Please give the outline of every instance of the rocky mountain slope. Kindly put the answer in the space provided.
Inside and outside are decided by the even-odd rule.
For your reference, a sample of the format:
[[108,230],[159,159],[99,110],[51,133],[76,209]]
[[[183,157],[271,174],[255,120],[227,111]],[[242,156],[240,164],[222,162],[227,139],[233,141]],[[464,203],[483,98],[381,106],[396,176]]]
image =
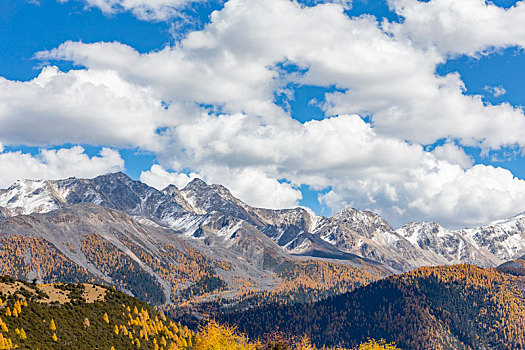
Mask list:
[[469,263],[487,267],[496,266],[507,260],[515,258],[525,253],[525,215],[495,222],[483,227],[460,230],[448,230],[436,223],[427,222],[419,223],[410,223],[399,229],[395,230],[383,219],[375,213],[350,209],[345,209],[329,218],[318,216],[306,208],[298,208],[279,210],[271,210],[250,207],[236,198],[225,188],[219,185],[207,185],[201,180],[197,179],[180,191],[172,185],[163,190],[181,205],[197,213],[207,213],[218,212],[247,221],[264,233],[291,254],[330,257],[344,259],[344,254],[353,254],[383,263],[394,271],[406,271],[420,266],[465,263]]
[[64,210],[80,203],[88,203],[124,212],[146,227],[172,232],[172,236],[197,246],[197,250],[226,261],[240,262],[261,272],[295,256],[305,256],[334,259],[359,267],[364,265],[378,267],[383,265],[392,272],[407,271],[420,266],[462,263],[470,263],[482,266],[497,266],[503,262],[525,254],[525,216],[519,216],[509,220],[496,222],[484,227],[465,230],[448,230],[435,223],[410,223],[396,231],[377,214],[353,209],[345,209],[331,217],[316,216],[310,209],[300,207],[291,209],[273,210],[251,207],[233,196],[228,189],[219,185],[209,185],[197,178],[181,190],[172,185],[160,191],[132,179],[121,172],[99,176],[93,179],[80,179],[72,178],[54,181],[42,181],[20,180],[5,190],[0,191],[0,216],[8,221],[21,215],[50,213],[54,210]]
[[[155,305],[161,305],[175,317],[190,311],[192,321],[207,315],[247,310],[256,306],[281,305],[282,327],[309,325],[292,331],[315,333],[319,327],[329,327],[326,339],[356,344],[368,337],[378,314],[391,320],[375,336],[395,340],[407,348],[464,348],[491,347],[496,339],[503,339],[513,346],[522,341],[513,326],[496,327],[507,320],[497,312],[510,302],[516,305],[513,322],[522,325],[522,306],[515,298],[524,287],[525,215],[495,222],[483,227],[451,231],[435,223],[410,223],[396,230],[376,213],[347,208],[331,217],[322,217],[305,208],[274,210],[251,207],[235,197],[222,185],[209,185],[197,178],[181,189],[171,185],[160,191],[118,172],[88,179],[72,178],[54,181],[23,180],[0,192],[0,273],[35,282],[86,282],[107,284]],[[375,284],[377,280],[392,274],[423,266],[468,263],[488,267],[501,265],[497,270],[448,267],[420,270]],[[319,318],[286,318],[291,304],[312,303],[314,311],[319,306]],[[340,331],[349,327],[336,322],[340,316],[344,319],[355,318],[355,325],[363,324],[362,333],[345,334]],[[368,310],[369,295],[385,300],[395,296],[380,310]],[[332,309],[323,319],[323,298],[336,304],[341,300],[342,309]],[[402,326],[410,330],[411,337],[399,338],[396,330]],[[247,317],[246,327],[267,314],[263,312]],[[309,316],[309,310],[294,305],[293,314]],[[478,307],[483,301],[495,301],[490,311]],[[467,298],[472,303],[456,312],[454,308]],[[472,335],[484,333],[478,326],[493,332],[483,339]],[[405,317],[412,310],[418,311],[412,320]],[[430,339],[425,334],[437,334],[440,338]],[[456,328],[454,324],[465,324],[467,328]],[[396,323],[400,317],[407,322]],[[494,313],[486,318],[485,311]],[[347,338],[336,338],[341,333]]]
[[[0,195],[4,216],[0,221],[0,272],[20,278],[45,282],[72,282],[83,281],[110,284],[139,298],[156,305],[178,304],[185,301],[205,301],[220,298],[244,298],[247,294],[255,301],[260,299],[252,295],[277,291],[285,295],[310,300],[355,288],[389,273],[380,264],[349,254],[343,254],[345,264],[313,262],[294,264],[295,259],[248,220],[243,220],[234,210],[225,215],[219,211],[196,210],[189,213],[169,196],[119,173],[99,177],[91,180],[71,179],[56,181],[20,181]],[[323,275],[331,269],[344,278],[332,279],[337,282],[298,288],[305,280],[305,269],[315,269],[309,278]],[[305,291],[311,291],[309,298]]]
[[408,240],[415,246],[426,252],[438,255],[445,259],[447,264],[462,263],[469,263],[487,267],[499,265],[506,261],[518,258],[525,253],[525,215],[522,214],[506,220],[495,221],[486,226],[469,229],[453,230],[448,230],[437,223],[410,223],[397,230],[400,235]]

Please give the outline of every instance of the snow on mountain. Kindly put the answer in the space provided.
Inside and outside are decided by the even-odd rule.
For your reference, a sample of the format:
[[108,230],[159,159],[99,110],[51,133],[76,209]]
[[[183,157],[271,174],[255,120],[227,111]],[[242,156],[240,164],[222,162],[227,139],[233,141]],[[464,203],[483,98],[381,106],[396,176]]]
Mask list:
[[333,245],[342,251],[350,253],[381,262],[393,268],[398,271],[405,271],[426,262],[424,255],[416,248],[405,239],[397,234],[389,224],[377,214],[367,211],[361,211],[354,209],[344,209],[330,218],[323,218],[316,226],[314,233],[320,236],[324,241]]
[[421,223],[410,223],[397,230],[397,233],[404,237],[415,246],[432,255],[442,258],[444,264],[470,263],[482,266],[493,266],[499,264],[500,258],[493,254],[474,242],[462,231],[451,231],[434,222],[423,222]]
[[449,230],[436,223],[410,223],[395,231],[381,216],[374,213],[348,208],[328,218],[317,215],[307,208],[298,207],[292,209],[274,210],[251,207],[238,199],[226,188],[220,185],[209,185],[200,179],[193,179],[183,190],[171,185],[160,191],[132,179],[122,173],[101,175],[93,179],[78,179],[74,178],[52,181],[38,181],[28,180],[18,181],[9,188],[0,192],[0,217],[36,213],[44,213],[78,203],[87,202],[122,211],[150,225],[169,228],[187,238],[199,241],[212,246],[229,247],[245,257],[262,261],[266,253],[284,257],[288,254],[313,256],[352,260],[358,256],[385,264],[395,271],[405,271],[419,266],[461,263],[471,263],[483,266],[493,266],[525,254],[525,215],[491,223],[487,226],[463,230]]
[[21,214],[28,214],[36,212],[41,213],[47,212],[59,208],[61,204],[65,203],[64,195],[67,195],[67,190],[60,190],[54,186],[50,181],[39,181],[25,180],[15,182],[12,186],[0,195],[0,206],[8,209],[14,213]]
[[173,201],[174,201],[180,205],[181,205],[184,210],[188,212],[193,212],[197,213],[197,210],[186,200],[184,196],[180,191],[175,185],[170,185],[168,186],[162,190],[162,194],[163,193],[171,197]]
[[460,231],[460,234],[471,240],[472,244],[478,247],[483,248],[488,252],[498,257],[500,261],[495,263],[499,264],[505,261],[515,259],[525,254],[525,215],[521,214],[510,219],[493,222],[486,226],[470,229]]

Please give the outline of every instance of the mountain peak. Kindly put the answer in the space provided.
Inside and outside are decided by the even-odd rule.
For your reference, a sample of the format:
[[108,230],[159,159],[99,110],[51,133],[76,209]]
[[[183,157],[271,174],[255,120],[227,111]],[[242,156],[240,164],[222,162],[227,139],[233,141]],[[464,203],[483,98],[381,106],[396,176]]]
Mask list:
[[170,192],[177,191],[179,190],[177,186],[173,184],[170,184],[164,188],[161,192],[166,193]]
[[208,184],[201,179],[199,178],[195,178],[189,182],[185,187],[184,190],[193,190],[201,188],[205,188],[208,187]]
[[367,219],[369,222],[370,220],[377,221],[384,221],[384,219],[379,215],[373,212],[367,210],[363,211],[353,208],[344,208],[336,214],[335,213],[334,218],[339,219],[350,219],[354,221],[359,220]]
[[118,171],[120,172],[109,173],[102,175],[97,176],[95,179],[104,179],[115,180],[117,179],[125,182],[132,181],[133,181],[130,177],[123,172],[122,171]]

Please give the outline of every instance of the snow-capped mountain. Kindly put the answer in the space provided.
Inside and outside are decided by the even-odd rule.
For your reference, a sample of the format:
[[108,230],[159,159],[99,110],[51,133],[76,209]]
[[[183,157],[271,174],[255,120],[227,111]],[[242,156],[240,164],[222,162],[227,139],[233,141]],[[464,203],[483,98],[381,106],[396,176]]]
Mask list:
[[238,199],[226,188],[220,185],[209,185],[197,178],[180,190],[172,184],[161,192],[120,172],[89,179],[72,178],[53,181],[19,180],[9,188],[0,192],[0,217],[49,212],[85,202],[125,212],[143,224],[170,229],[182,237],[206,246],[229,249],[249,261],[263,266],[266,258],[287,259],[289,254],[338,259],[349,262],[374,261],[389,267],[394,272],[405,271],[419,266],[461,263],[469,263],[485,266],[494,266],[525,254],[525,215],[502,221],[494,222],[487,226],[465,230],[448,230],[436,223],[410,223],[395,231],[381,216],[371,212],[352,209],[345,209],[331,217],[318,216],[309,209],[300,207],[291,209],[274,210],[251,207]]
[[425,251],[439,255],[446,259],[446,263],[450,264],[459,263],[469,263],[484,266],[496,266],[506,261],[518,258],[525,253],[525,215],[521,214],[510,219],[495,221],[486,226],[461,230],[449,230],[436,223],[431,222],[421,223],[410,223],[396,231],[414,245]]
[[[12,215],[21,214],[46,213],[81,203],[92,203],[100,206],[123,211],[143,223],[171,229],[183,236],[202,241],[209,245],[215,245],[228,248],[252,262],[253,264],[262,266],[267,255],[279,259],[285,258],[287,254],[274,242],[242,218],[216,211],[206,212],[193,205],[192,211],[188,211],[171,196],[130,178],[121,172],[99,176],[93,179],[80,179],[72,178],[54,181],[19,181],[0,195],[0,206],[4,206]],[[199,183],[195,181],[187,186],[189,191],[195,188],[191,193],[197,193]],[[198,196],[199,200],[193,199],[194,203],[201,203],[205,198],[204,194]],[[251,242],[249,248],[245,242]],[[188,208],[188,203],[182,203]],[[191,200],[191,195],[187,196]]]
[[236,198],[225,188],[219,185],[208,185],[201,180],[196,179],[185,188],[177,191],[178,203],[183,205],[185,200],[191,203],[193,211],[201,213],[220,212],[248,221],[263,232],[289,253],[296,254],[337,257],[342,253],[353,254],[383,263],[397,271],[404,271],[418,266],[460,263],[469,263],[485,266],[494,266],[525,252],[525,239],[522,234],[525,223],[525,216],[493,223],[486,227],[454,231],[446,229],[436,223],[411,223],[395,231],[385,220],[375,213],[353,209],[345,209],[329,218],[318,216],[306,208],[271,210],[250,207]]
[[0,195],[0,205],[18,214],[45,213],[68,205],[86,202],[97,204],[106,207],[124,211],[129,214],[151,219],[157,219],[175,216],[184,212],[183,208],[178,204],[159,191],[138,181],[134,181],[123,173],[117,173],[100,176],[92,179],[81,179],[71,178],[54,181],[44,181],[24,180],[18,181]]

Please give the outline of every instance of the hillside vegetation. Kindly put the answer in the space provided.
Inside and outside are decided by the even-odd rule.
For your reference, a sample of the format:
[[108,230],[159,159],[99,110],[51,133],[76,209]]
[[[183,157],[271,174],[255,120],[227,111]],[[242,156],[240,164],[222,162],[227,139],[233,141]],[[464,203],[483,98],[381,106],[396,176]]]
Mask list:
[[1,277],[0,285],[0,349],[51,349],[55,350],[78,349],[106,349],[110,350],[127,349],[179,349],[190,348],[195,341],[195,334],[187,328],[173,322],[147,304],[110,288],[88,284],[69,284],[37,285],[15,280],[9,277]]
[[[305,337],[285,337],[276,334],[264,341],[253,341],[233,328],[220,325],[213,321],[207,323],[195,332],[173,321],[143,302],[110,288],[89,284],[55,284],[37,285],[13,279],[9,277],[0,277],[0,350],[23,349],[59,350],[64,349],[98,349],[117,350],[121,349],[186,350],[313,350],[317,348]],[[370,340],[357,347],[361,350],[389,350],[396,349],[394,345],[381,341]]]
[[233,313],[223,316],[222,320],[235,324],[252,337],[262,336],[278,330],[290,334],[307,334],[316,345],[333,345],[342,344],[349,347],[355,346],[369,337],[389,339],[404,349],[523,349],[525,344],[525,298],[520,277],[514,275],[468,265],[419,268],[409,273],[387,278],[351,292],[314,303],[262,307],[243,312]]
[[[241,275],[230,279],[230,284],[219,274],[235,274],[229,262],[210,259],[183,242],[177,241],[177,246],[167,243],[156,257],[151,255],[143,248],[121,236],[122,243],[156,274],[169,283],[171,303],[162,308],[173,317],[198,311],[204,315],[213,315],[226,309],[239,309],[271,303],[313,302],[330,296],[347,292],[376,280],[384,272],[370,268],[370,272],[350,265],[312,259],[283,261],[262,277],[269,281],[266,289],[260,289],[249,276]],[[23,279],[34,279],[40,283],[53,283],[58,282],[75,283],[84,282],[100,284],[107,284],[108,282],[74,262],[48,242],[40,238],[12,235],[0,236],[0,273]],[[110,277],[117,290],[127,290],[136,297],[153,305],[168,304],[162,286],[134,260],[125,254],[112,243],[95,234],[84,235],[80,248],[87,260],[98,270]],[[75,250],[71,244],[71,250]]]
[[152,305],[169,305],[172,310],[188,303],[195,304],[217,300],[220,305],[243,301],[240,306],[248,304],[253,306],[265,299],[308,302],[345,292],[375,280],[387,272],[378,265],[359,258],[345,264],[312,260],[297,259],[285,254],[272,255],[270,251],[263,250],[265,266],[255,268],[233,251],[210,251],[208,246],[192,240],[187,241],[183,236],[158,227],[143,225],[126,213],[87,203],[53,211],[45,214],[19,215],[0,221],[0,273],[26,280],[47,283],[61,282],[72,283],[83,282],[114,285],[118,290],[130,292],[134,296]]
[[248,280],[239,279],[234,293],[222,292],[217,298],[209,299],[204,296],[196,297],[191,301],[171,306],[166,306],[162,308],[169,315],[185,323],[195,325],[196,319],[192,316],[196,313],[205,318],[213,318],[226,312],[232,312],[270,304],[278,305],[313,302],[350,291],[378,280],[378,276],[371,273],[349,265],[317,260],[287,261],[275,267],[275,274],[280,280],[273,288],[266,290],[255,290]]

